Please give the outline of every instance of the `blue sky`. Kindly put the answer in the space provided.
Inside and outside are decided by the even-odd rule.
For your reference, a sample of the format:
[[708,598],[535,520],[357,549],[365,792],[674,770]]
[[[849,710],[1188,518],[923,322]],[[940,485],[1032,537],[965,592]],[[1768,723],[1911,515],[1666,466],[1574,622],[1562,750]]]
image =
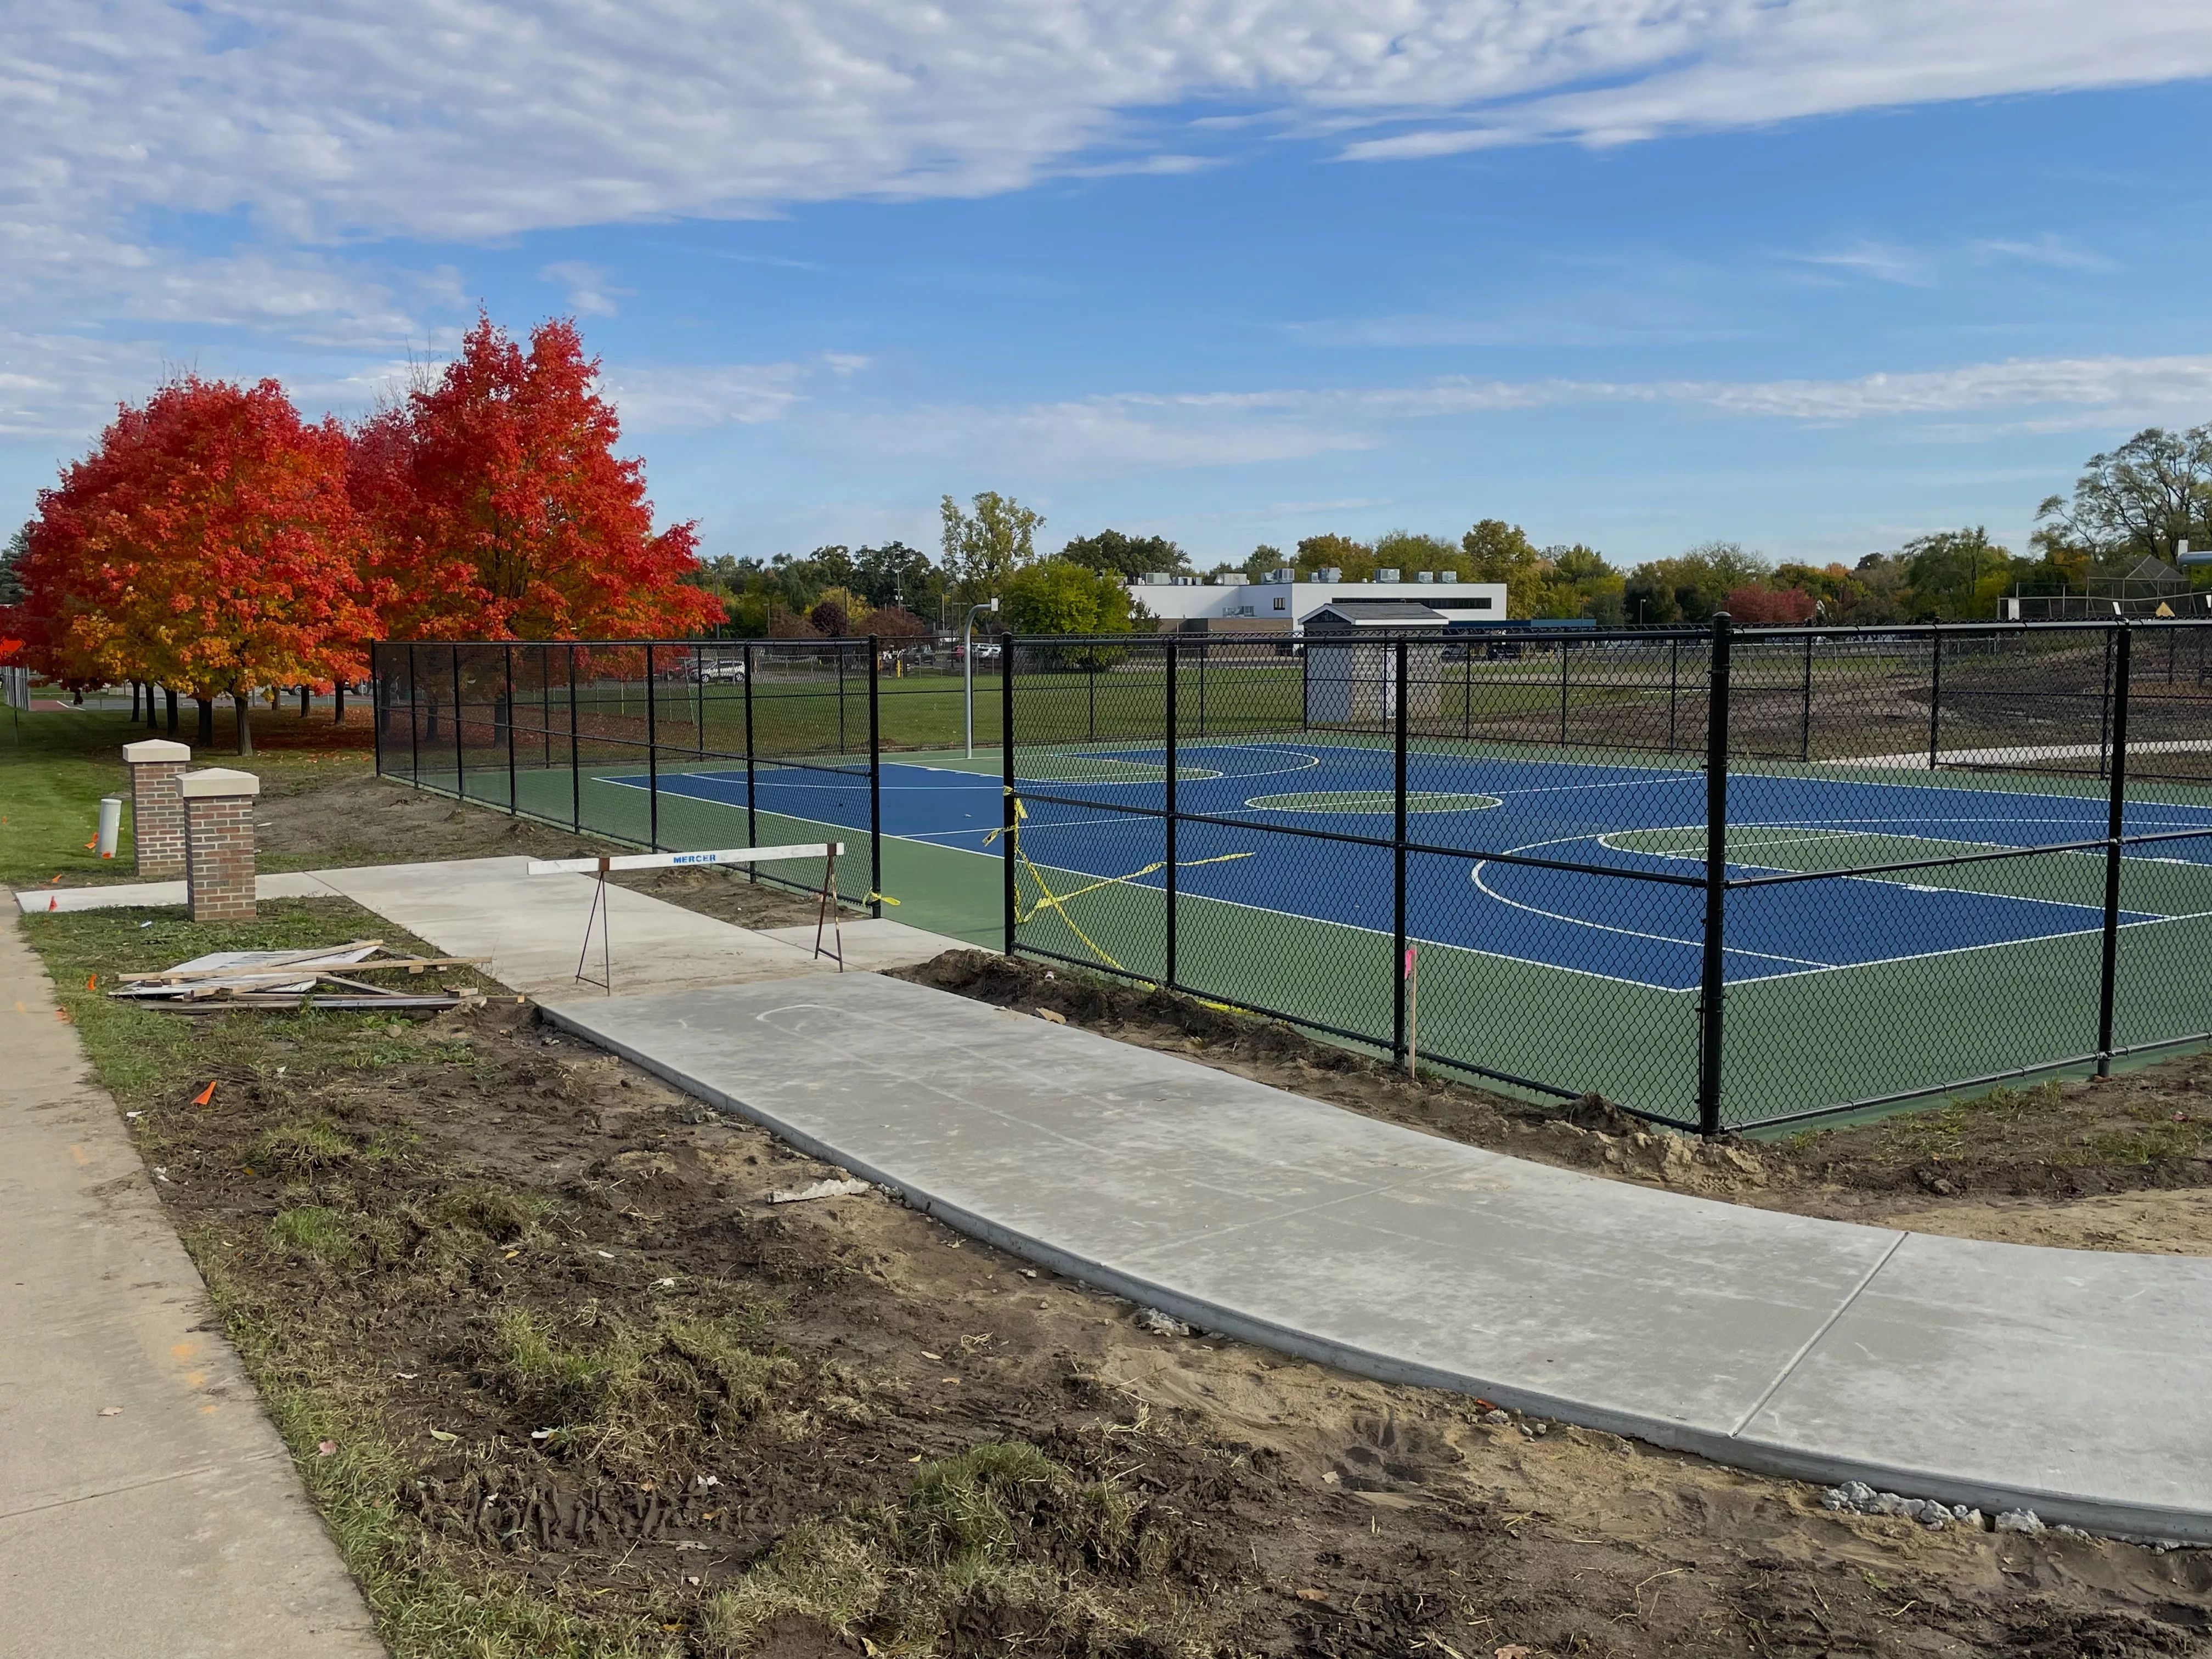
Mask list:
[[1205,562],[1322,531],[1458,530],[1488,515],[1632,562],[1723,538],[1784,557],[1853,558],[1928,530],[1980,521],[2014,546],[2087,455],[2146,424],[2212,421],[2211,12],[2154,0],[2105,5],[1718,2],[1691,15],[1650,0],[1144,5],[979,4],[932,15],[853,0],[599,10],[574,3],[453,14],[423,0],[289,12],[118,1],[15,29],[0,137],[20,161],[0,184],[0,517],[18,517],[118,398],[140,396],[167,366],[285,380],[308,410],[356,413],[447,349],[480,302],[511,327],[573,312],[605,370],[664,518],[697,517],[707,551],[757,554],[898,538],[933,546],[938,495],[1006,489],[1047,514],[1046,545],[1107,526],[1170,534]]

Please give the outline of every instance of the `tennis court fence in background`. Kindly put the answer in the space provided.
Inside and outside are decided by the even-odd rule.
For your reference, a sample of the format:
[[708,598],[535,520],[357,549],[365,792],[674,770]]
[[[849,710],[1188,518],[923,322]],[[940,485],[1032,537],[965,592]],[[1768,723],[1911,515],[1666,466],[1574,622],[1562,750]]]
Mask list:
[[[927,697],[938,723],[958,721],[958,682],[901,641],[826,639],[787,641],[454,641],[378,643],[373,652],[377,768],[383,775],[586,835],[661,852],[865,838],[866,856],[842,860],[835,874],[841,900],[881,915],[882,821],[879,784],[884,688]],[[818,892],[824,870],[802,861],[756,872],[757,881]]]
[[1243,1007],[1424,1065],[1564,1100],[1597,1091],[1648,1119],[1705,1132],[1792,1122],[2140,1056],[2212,1038],[2212,626],[2196,622],[1736,629],[1721,617],[1710,629],[1405,632],[1009,640],[1000,671],[1006,950]]

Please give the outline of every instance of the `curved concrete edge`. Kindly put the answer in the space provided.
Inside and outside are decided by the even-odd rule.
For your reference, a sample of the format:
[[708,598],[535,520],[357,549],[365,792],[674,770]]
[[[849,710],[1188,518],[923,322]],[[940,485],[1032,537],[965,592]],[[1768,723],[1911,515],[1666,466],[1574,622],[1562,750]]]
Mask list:
[[1169,1314],[1201,1329],[1382,1382],[1437,1389],[1481,1399],[1495,1405],[1692,1455],[1754,1473],[1830,1486],[1854,1480],[1881,1490],[1979,1508],[1986,1514],[2029,1509],[2043,1520],[2131,1541],[2212,1545],[2212,1513],[2154,1504],[2106,1503],[2038,1486],[1989,1482],[1931,1468],[1821,1455],[1769,1438],[1715,1432],[1687,1424],[1499,1382],[1468,1371],[1427,1365],[1248,1314],[1083,1255],[951,1202],[720,1089],[547,1004],[541,1012],[563,1028],[625,1059],[714,1109],[758,1124],[810,1155],[866,1179],[956,1231],[1089,1285]]

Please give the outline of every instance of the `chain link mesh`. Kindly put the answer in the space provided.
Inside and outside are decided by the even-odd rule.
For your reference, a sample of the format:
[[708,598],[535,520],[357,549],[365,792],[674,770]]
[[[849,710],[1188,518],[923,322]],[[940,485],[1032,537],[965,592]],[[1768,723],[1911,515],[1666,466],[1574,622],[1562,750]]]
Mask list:
[[1713,1132],[1874,1106],[2202,1038],[2212,904],[2212,628],[2159,623],[1844,629],[1434,631],[1015,641],[1010,665],[1015,945],[1020,951],[1283,1018],[1416,1065],[1443,1066],[1556,1099],[1597,1091],[1655,1121]]

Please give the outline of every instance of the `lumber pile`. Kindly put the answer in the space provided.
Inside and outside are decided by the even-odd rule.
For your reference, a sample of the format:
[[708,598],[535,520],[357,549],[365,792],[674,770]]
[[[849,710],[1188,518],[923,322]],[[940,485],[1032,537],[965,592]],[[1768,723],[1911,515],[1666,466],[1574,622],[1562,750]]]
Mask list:
[[[427,974],[487,963],[489,957],[424,957],[382,954],[383,941],[370,939],[333,946],[285,951],[215,952],[156,973],[122,974],[111,998],[150,1003],[181,1012],[208,1012],[240,1007],[383,1011],[437,1010],[482,1005],[486,996],[477,987],[413,984]],[[397,986],[366,976],[404,975]]]

